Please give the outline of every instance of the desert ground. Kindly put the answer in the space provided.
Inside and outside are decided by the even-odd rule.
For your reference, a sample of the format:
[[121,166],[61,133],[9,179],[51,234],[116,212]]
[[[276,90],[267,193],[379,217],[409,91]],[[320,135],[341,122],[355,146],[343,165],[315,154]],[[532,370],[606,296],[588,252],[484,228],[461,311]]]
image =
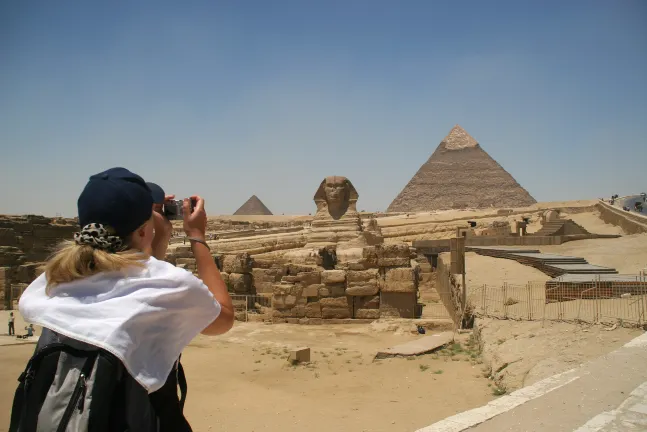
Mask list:
[[[229,334],[217,338],[198,336],[185,350],[182,357],[189,385],[186,414],[195,430],[248,431],[392,431],[413,430],[455,413],[481,405],[494,398],[492,382],[483,375],[481,362],[474,347],[469,346],[468,335],[457,335],[457,345],[442,351],[409,359],[405,358],[373,359],[377,350],[420,337],[411,331],[412,325],[376,322],[370,325],[323,325],[319,326],[267,325],[256,323],[238,323]],[[11,403],[19,375],[33,351],[34,345],[0,346],[0,378],[5,384],[0,391],[0,431],[7,431]],[[287,361],[289,349],[308,345],[312,350],[311,363],[292,367]],[[6,312],[1,317],[6,322]]]

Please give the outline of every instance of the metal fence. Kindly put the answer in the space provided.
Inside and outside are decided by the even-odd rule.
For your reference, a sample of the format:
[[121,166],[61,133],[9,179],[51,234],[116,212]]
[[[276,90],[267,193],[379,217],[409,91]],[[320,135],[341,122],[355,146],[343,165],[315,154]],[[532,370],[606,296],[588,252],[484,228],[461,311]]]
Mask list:
[[506,319],[529,320],[553,320],[557,321],[614,324],[633,326],[642,326],[647,324],[647,278],[643,274],[632,279],[625,277],[615,279],[608,276],[588,281],[567,281],[553,280],[546,282],[529,282],[523,285],[504,283],[500,285],[484,285],[476,287],[468,287],[468,302],[476,315]]
[[237,320],[248,322],[250,321],[250,317],[261,317],[261,315],[266,315],[272,307],[272,297],[269,295],[250,295],[230,294],[234,308]]

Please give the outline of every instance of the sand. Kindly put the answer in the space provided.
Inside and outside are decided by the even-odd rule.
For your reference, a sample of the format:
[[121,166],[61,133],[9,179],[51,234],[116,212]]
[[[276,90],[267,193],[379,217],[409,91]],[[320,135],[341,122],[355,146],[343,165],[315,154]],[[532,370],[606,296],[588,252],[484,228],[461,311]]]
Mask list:
[[607,327],[599,325],[581,325],[550,321],[543,323],[539,321],[512,321],[484,318],[478,318],[475,324],[481,343],[483,359],[490,370],[496,383],[509,391],[533,384],[543,379],[576,367],[588,360],[596,358],[620,347],[632,339],[644,333],[641,329]]
[[517,285],[524,285],[528,282],[545,282],[551,278],[535,268],[518,263],[517,261],[480,255],[474,252],[467,252],[465,257],[466,267],[466,280],[468,289],[475,286],[487,285],[500,286],[505,282]]
[[538,247],[542,252],[576,256],[585,258],[591,264],[605,266],[615,268],[621,274],[637,274],[642,270],[647,268],[647,234],[634,234],[612,239],[602,239],[584,240],[569,242],[556,246],[544,246]]
[[[372,361],[377,350],[420,337],[407,331],[408,327],[395,331],[379,325],[324,325],[320,326],[268,325],[257,323],[237,323],[233,330],[225,336],[213,338],[198,336],[182,354],[189,385],[186,413],[195,431],[221,430],[232,431],[389,431],[414,430],[461,411],[479,406],[494,398],[488,380],[482,376],[479,365],[467,355],[458,355],[455,359],[431,354],[408,360],[403,357]],[[31,346],[0,346],[0,378],[5,384],[0,391],[0,431],[6,431],[16,380],[35,348]],[[312,365],[292,367],[287,362],[287,350],[303,345],[312,347]]]

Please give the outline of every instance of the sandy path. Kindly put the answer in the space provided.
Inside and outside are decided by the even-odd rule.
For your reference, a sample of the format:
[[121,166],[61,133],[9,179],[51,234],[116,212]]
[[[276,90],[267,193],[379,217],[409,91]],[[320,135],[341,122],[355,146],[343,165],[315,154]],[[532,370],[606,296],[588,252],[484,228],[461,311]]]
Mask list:
[[[413,430],[458,412],[481,405],[493,398],[487,380],[481,375],[481,365],[474,364],[468,356],[456,356],[456,360],[428,355],[409,360],[401,358],[372,361],[376,349],[419,337],[403,331],[377,331],[375,326],[362,325],[340,326],[298,326],[249,324],[238,324],[227,336],[219,338],[197,337],[184,352],[183,359],[189,384],[186,412],[195,431],[221,430],[232,431],[394,431]],[[0,391],[0,431],[6,431],[16,380],[33,350],[33,346],[0,347],[0,377],[5,384]],[[314,349],[311,365],[294,367],[287,365],[285,349],[306,344]]]

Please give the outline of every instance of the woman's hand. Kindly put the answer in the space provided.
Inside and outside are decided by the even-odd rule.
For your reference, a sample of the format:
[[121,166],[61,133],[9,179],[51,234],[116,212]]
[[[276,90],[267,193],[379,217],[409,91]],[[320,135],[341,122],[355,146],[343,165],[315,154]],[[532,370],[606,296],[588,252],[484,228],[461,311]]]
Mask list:
[[[200,196],[192,196],[191,199],[184,199],[183,204],[183,221],[184,219],[183,227],[187,236],[197,238],[205,241],[206,239],[207,216],[204,207],[205,202]],[[191,200],[196,200],[196,205],[192,213],[191,211]]]

